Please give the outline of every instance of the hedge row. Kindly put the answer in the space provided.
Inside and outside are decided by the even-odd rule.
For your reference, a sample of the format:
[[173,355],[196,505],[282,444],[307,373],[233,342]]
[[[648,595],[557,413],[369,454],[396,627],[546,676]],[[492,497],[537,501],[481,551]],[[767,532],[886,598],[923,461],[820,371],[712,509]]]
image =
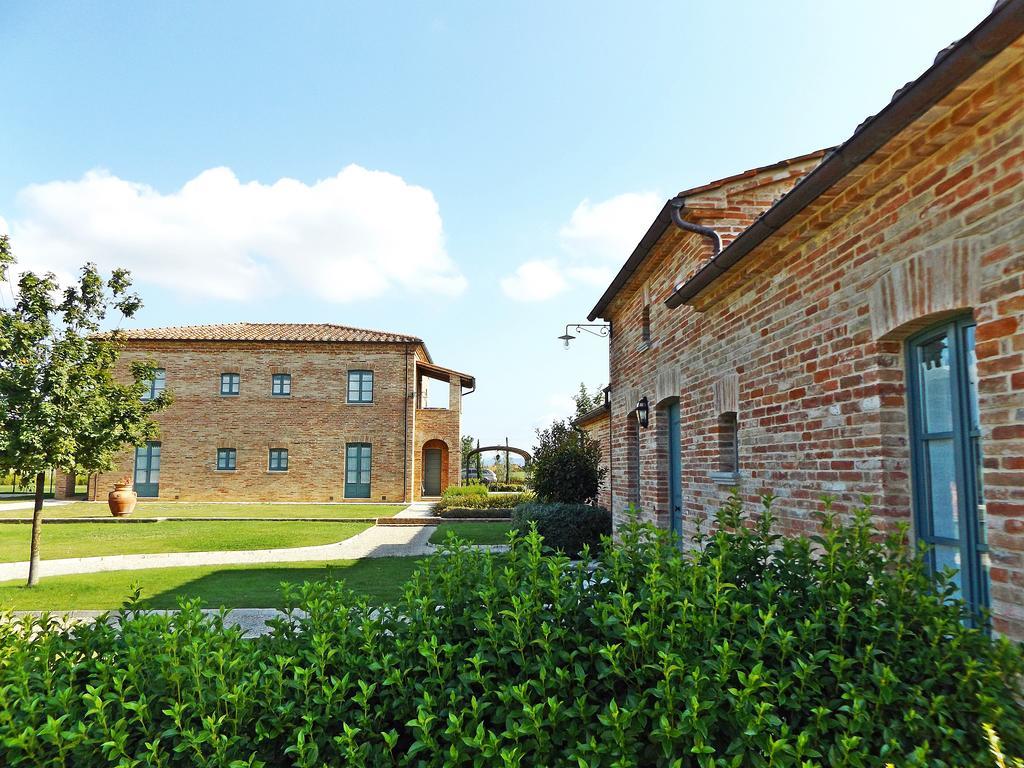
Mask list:
[[520,504],[533,500],[532,494],[526,493],[512,493],[514,494],[466,495],[455,497],[443,497],[434,507],[434,512],[443,514],[445,510],[454,508],[469,509],[500,509],[509,510]]
[[618,546],[604,548],[589,569],[545,550],[534,532],[501,557],[451,544],[422,565],[396,606],[378,610],[334,584],[305,585],[292,599],[305,613],[278,622],[272,635],[251,640],[204,618],[194,602],[172,616],[132,615],[118,628],[102,623],[64,631],[47,619],[0,626],[0,766],[227,766],[572,766],[582,768],[662,766],[811,768],[829,766],[973,766],[989,764],[982,723],[994,724],[1010,755],[1024,752],[1024,713],[1020,701],[1024,657],[1020,647],[965,626],[946,577],[936,586],[897,536],[881,544],[863,509],[846,528],[826,514],[820,541],[774,536],[770,507],[749,526],[732,512],[687,555],[663,532],[636,525],[622,527]]

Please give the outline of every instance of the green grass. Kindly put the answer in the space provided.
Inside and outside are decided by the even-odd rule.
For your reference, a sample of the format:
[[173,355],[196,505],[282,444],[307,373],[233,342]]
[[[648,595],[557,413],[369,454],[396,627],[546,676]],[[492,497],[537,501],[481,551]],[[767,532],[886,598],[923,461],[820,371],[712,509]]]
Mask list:
[[[241,517],[270,518],[274,517],[289,518],[313,517],[322,518],[362,518],[391,517],[404,509],[407,505],[337,504],[244,504],[188,502],[148,502],[140,501],[133,512],[132,517],[213,517],[234,518]],[[111,516],[107,504],[103,502],[80,502],[44,509],[44,517],[104,517]],[[31,517],[31,510],[21,509],[13,510],[5,509],[0,503],[0,517]]]
[[280,583],[325,580],[344,580],[351,590],[367,595],[374,604],[393,602],[400,596],[402,586],[415,569],[419,558],[374,558],[317,563],[310,562],[260,565],[189,567],[98,573],[43,578],[38,586],[29,589],[20,581],[0,584],[0,609],[65,611],[119,608],[136,584],[142,588],[142,607],[156,609],[175,608],[180,597],[201,598],[207,607],[272,608],[284,607]]
[[[307,546],[334,543],[351,537],[370,527],[370,523],[346,522],[265,522],[233,521],[216,522],[195,521],[191,522],[127,523],[75,523],[43,524],[40,556],[45,559],[121,554],[261,549]],[[24,561],[28,559],[31,526],[25,524],[0,524],[0,562]]]
[[473,544],[482,544],[487,545],[507,543],[507,534],[511,529],[511,524],[502,522],[465,522],[461,523],[445,523],[438,525],[429,540],[431,544],[441,544],[449,534],[453,533],[461,539]]

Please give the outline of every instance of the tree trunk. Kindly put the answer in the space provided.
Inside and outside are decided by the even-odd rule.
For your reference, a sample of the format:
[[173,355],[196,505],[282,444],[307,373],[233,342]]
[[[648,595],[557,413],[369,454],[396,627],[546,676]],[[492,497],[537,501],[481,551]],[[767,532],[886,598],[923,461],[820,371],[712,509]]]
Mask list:
[[39,472],[36,476],[36,485],[31,534],[30,555],[30,560],[28,582],[29,587],[35,586],[39,580],[39,548],[42,520],[45,479],[45,472]]

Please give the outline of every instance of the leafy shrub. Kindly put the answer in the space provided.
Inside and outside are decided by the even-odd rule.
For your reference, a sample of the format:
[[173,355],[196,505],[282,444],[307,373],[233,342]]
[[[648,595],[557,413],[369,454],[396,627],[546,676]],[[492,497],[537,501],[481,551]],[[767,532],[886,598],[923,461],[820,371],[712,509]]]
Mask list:
[[537,431],[538,444],[534,451],[532,486],[539,499],[545,502],[579,504],[591,502],[596,498],[607,470],[600,466],[601,458],[599,445],[580,429],[561,421],[555,421],[549,429]]
[[344,766],[742,766],[976,766],[987,762],[982,722],[996,726],[1010,755],[1024,748],[1024,712],[1018,699],[1024,665],[1022,648],[961,624],[961,607],[944,601],[951,588],[944,577],[934,590],[921,562],[895,538],[880,544],[863,509],[846,528],[826,514],[819,542],[774,537],[768,508],[751,529],[722,517],[720,530],[699,540],[697,552],[681,553],[665,533],[634,524],[621,528],[621,544],[603,550],[591,571],[559,555],[545,557],[540,536],[533,532],[501,557],[450,544],[413,576],[397,606],[377,610],[337,585],[308,584],[291,597],[304,612],[278,622],[272,635],[251,640],[203,618],[194,602],[172,616],[130,615],[119,630],[103,623],[62,631],[47,618],[0,626],[0,765],[11,766]]
[[458,507],[454,507],[445,509],[435,513],[440,517],[448,519],[484,518],[498,520],[509,520],[511,515],[512,510],[496,508],[488,509],[477,509]]
[[601,539],[612,534],[612,519],[609,511],[601,507],[579,504],[549,503],[534,502],[519,505],[512,512],[511,519],[513,527],[525,535],[534,525],[548,547],[564,551],[568,556],[577,557],[586,545],[594,553],[601,545]]
[[461,498],[472,496],[486,496],[488,492],[487,486],[479,483],[475,483],[467,485],[459,486],[453,485],[446,488],[442,494],[442,499]]
[[525,482],[510,482],[506,483],[502,482],[498,482],[490,484],[489,489],[492,492],[524,492],[527,490]]
[[443,498],[433,506],[436,513],[442,513],[449,509],[459,508],[464,509],[511,509],[519,504],[533,500],[533,495],[528,493],[521,493],[517,494],[477,495]]

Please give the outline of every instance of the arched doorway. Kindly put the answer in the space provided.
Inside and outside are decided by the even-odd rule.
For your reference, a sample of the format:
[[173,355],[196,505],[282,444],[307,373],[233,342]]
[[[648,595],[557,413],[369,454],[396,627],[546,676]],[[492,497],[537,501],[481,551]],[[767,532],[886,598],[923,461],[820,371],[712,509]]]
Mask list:
[[422,496],[427,497],[441,496],[447,486],[449,463],[449,452],[447,444],[439,439],[432,439],[423,444],[422,455]]

